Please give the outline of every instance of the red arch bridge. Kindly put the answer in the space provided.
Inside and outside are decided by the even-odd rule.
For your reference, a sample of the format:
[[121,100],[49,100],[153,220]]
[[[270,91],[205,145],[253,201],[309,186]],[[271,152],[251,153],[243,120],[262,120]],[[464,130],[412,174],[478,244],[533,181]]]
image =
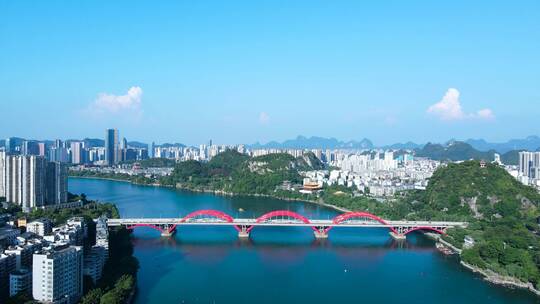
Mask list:
[[310,227],[314,232],[315,238],[327,238],[330,230],[336,227],[362,227],[387,228],[394,239],[405,239],[407,234],[417,230],[444,234],[447,228],[456,227],[467,227],[467,222],[423,221],[396,221],[386,220],[367,212],[350,212],[341,214],[330,220],[309,219],[302,215],[291,211],[283,210],[272,211],[254,219],[240,218],[235,218],[223,212],[216,210],[200,210],[191,213],[181,218],[125,218],[108,220],[108,227],[115,227],[122,226],[132,229],[139,227],[149,227],[159,231],[162,236],[170,236],[175,233],[178,227],[191,225],[212,226],[230,226],[237,230],[239,237],[245,238],[249,236],[252,229],[259,226],[280,226],[285,227],[289,226]]

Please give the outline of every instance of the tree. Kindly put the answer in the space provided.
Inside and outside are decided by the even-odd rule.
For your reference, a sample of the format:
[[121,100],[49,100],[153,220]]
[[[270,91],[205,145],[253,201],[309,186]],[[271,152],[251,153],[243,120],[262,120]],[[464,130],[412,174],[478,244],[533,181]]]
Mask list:
[[99,288],[91,290],[89,293],[87,293],[84,297],[81,302],[83,304],[100,304],[101,299],[103,295],[103,291]]
[[499,257],[499,256],[504,250],[504,246],[503,242],[491,240],[481,245],[480,244],[479,250],[480,256],[485,260],[493,259],[493,260],[497,261]]

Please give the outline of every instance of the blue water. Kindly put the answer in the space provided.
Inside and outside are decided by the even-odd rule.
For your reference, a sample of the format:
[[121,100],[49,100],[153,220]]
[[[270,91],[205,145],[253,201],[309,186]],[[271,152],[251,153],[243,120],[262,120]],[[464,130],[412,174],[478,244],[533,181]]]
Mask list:
[[[255,227],[249,240],[238,240],[237,231],[230,227],[180,227],[175,237],[161,238],[158,232],[148,228],[137,228],[134,234],[135,254],[141,265],[138,278],[139,293],[135,303],[351,303],[540,303],[539,299],[528,292],[492,285],[462,268],[455,258],[444,256],[434,249],[434,243],[419,234],[409,235],[406,243],[393,241],[385,229],[362,229],[340,228],[333,229],[328,240],[316,241],[310,228],[297,228]],[[90,199],[116,203],[123,217],[180,217],[198,209],[217,209],[236,217],[257,217],[269,211],[281,209],[294,211],[311,218],[327,219],[339,214],[334,210],[311,204],[263,198],[217,196],[110,181],[72,178],[69,182],[69,190],[74,193],[86,193]]]

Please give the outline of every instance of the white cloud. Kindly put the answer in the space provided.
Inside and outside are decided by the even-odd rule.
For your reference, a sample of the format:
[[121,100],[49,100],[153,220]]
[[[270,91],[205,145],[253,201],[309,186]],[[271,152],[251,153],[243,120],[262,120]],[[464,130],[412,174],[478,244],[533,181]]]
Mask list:
[[270,120],[270,116],[265,112],[261,112],[259,115],[259,122],[262,124],[268,124]]
[[470,119],[491,120],[495,118],[495,116],[491,109],[484,109],[480,110],[475,113],[467,113],[463,111],[462,106],[460,100],[460,93],[456,88],[451,88],[447,90],[447,91],[442,100],[428,108],[427,112],[432,115],[436,116],[442,120],[447,121]]
[[495,118],[495,116],[491,109],[481,109],[483,110],[479,110],[476,115],[479,119],[480,118],[488,120],[491,120]]
[[120,112],[130,111],[132,113],[141,113],[141,106],[143,90],[138,86],[132,86],[125,95],[116,95],[105,93],[100,93],[94,102],[90,105],[89,109],[92,113],[97,114],[119,113]]

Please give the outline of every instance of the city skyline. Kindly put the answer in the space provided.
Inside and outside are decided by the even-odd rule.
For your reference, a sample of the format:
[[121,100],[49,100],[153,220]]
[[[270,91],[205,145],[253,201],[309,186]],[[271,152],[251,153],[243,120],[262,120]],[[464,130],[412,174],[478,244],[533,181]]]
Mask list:
[[[346,140],[368,138],[380,145],[409,141],[420,143],[445,141],[451,139],[483,138],[495,142],[538,134],[535,122],[539,114],[540,88],[535,84],[540,75],[539,3],[532,1],[509,7],[502,2],[470,3],[463,1],[446,4],[425,3],[416,6],[390,2],[366,4],[343,1],[340,5],[312,2],[286,6],[245,2],[192,4],[165,3],[160,5],[120,2],[89,6],[60,3],[2,3],[0,11],[0,81],[5,85],[0,92],[1,108],[12,113],[0,119],[0,137],[53,138],[102,137],[102,129],[120,128],[126,138],[147,142],[181,142],[192,145],[212,139],[220,143],[249,143],[287,140],[298,135],[332,137]],[[21,117],[28,118],[24,124],[17,123]]]
[[[341,145],[345,149],[347,145],[353,144],[357,145],[350,148],[359,150],[376,148],[391,149],[418,149],[428,144],[447,145],[456,142],[461,142],[466,143],[481,151],[496,150],[521,150],[536,149],[536,145],[540,142],[540,136],[532,134],[527,136],[509,138],[499,141],[491,141],[484,138],[449,138],[438,141],[416,142],[404,140],[396,142],[390,142],[386,144],[381,144],[366,137],[347,140],[338,137],[332,136],[327,137],[298,135],[281,141],[276,140],[272,140],[264,142],[259,141],[250,143],[242,142],[217,142],[212,139],[208,139],[193,143],[188,143],[181,140],[175,140],[160,142],[152,140],[148,141],[139,140],[138,138],[127,138],[122,134],[118,139],[118,147],[127,145],[133,143],[137,146],[142,145],[146,145],[150,147],[153,143],[155,146],[168,145],[183,145],[187,147],[197,147],[201,145],[218,145],[216,146],[242,145],[253,148],[289,148],[312,149],[323,149],[329,147],[326,145],[317,145],[316,142],[323,141],[326,143],[331,142]],[[0,137],[0,148],[7,144],[6,140],[13,139],[21,140],[22,149],[30,149],[25,146],[31,145],[32,149],[39,152],[29,154],[39,154],[41,150],[45,148],[44,144],[55,146],[58,141],[69,143],[72,149],[76,148],[85,141],[93,141],[98,140],[104,143],[100,146],[107,147],[107,136],[101,137],[82,136],[70,138],[26,138],[18,136],[8,136],[4,138]],[[120,131],[117,129],[106,128],[106,131],[113,130]],[[301,142],[308,142],[305,146]]]
[[358,1],[352,0],[236,1],[127,1],[5,0],[0,4],[0,304],[39,303],[49,304],[306,303],[537,303],[540,297],[540,0],[518,1]]

